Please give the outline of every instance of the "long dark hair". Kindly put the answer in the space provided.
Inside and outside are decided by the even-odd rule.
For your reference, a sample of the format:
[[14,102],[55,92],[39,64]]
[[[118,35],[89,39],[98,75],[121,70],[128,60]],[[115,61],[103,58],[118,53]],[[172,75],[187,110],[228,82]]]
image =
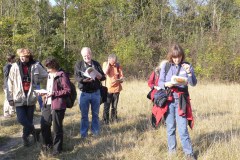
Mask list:
[[180,45],[175,43],[176,44],[173,44],[170,48],[167,56],[167,60],[172,63],[173,63],[173,62],[172,58],[181,57],[182,57],[181,63],[182,62],[183,62],[185,58],[185,54],[184,51]]

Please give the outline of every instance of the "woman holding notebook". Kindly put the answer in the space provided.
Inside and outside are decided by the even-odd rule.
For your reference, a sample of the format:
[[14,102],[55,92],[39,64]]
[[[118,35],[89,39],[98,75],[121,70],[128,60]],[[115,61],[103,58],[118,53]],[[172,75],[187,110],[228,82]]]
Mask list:
[[[167,127],[168,149],[170,154],[175,154],[177,150],[176,131],[176,127],[179,133],[181,142],[182,144],[183,150],[188,160],[189,159],[195,159],[192,145],[188,131],[187,125],[189,124],[192,129],[193,125],[193,119],[188,89],[188,84],[194,87],[197,83],[197,81],[192,65],[184,61],[185,59],[185,55],[183,50],[181,46],[177,44],[173,44],[169,50],[167,57],[168,63],[170,63],[170,69],[165,74],[165,69],[166,65],[163,65],[163,69],[161,69],[160,74],[165,76],[160,76],[159,83],[159,87],[162,89],[170,88],[171,92],[171,99],[166,105],[166,113],[164,114]],[[173,80],[171,80],[173,76],[187,79],[187,83],[173,83]]]

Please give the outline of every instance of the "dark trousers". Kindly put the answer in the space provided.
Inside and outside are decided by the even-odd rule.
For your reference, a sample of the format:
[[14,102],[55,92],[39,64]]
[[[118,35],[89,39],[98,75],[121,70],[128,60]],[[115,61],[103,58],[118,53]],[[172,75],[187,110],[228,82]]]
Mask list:
[[34,113],[35,105],[29,106],[23,105],[25,106],[20,106],[16,107],[17,119],[19,123],[23,126],[23,137],[27,137],[33,132],[34,128],[33,121],[33,117]]
[[111,121],[113,121],[117,120],[117,106],[119,98],[120,93],[119,92],[117,93],[108,93],[107,96],[107,100],[104,104],[104,107],[103,118],[106,123],[110,122],[109,121],[109,114],[110,106],[112,106],[111,109]]
[[[63,110],[51,110],[51,105],[47,105],[42,108],[41,127],[42,134],[43,140],[43,144],[47,146],[52,146],[53,144],[53,150],[61,152],[62,151],[63,137],[63,121],[65,113],[65,109]],[[52,139],[51,130],[51,126],[53,122],[53,137]]]

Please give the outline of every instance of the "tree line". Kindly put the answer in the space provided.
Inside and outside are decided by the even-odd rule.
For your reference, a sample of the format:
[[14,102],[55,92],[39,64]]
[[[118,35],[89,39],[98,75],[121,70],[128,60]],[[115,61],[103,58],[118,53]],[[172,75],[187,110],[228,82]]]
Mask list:
[[[188,62],[192,63],[195,69],[196,74],[199,79],[208,79],[215,80],[240,82],[240,36],[239,32],[240,24],[240,0],[145,0],[55,0],[56,5],[52,6],[48,0],[0,0],[0,57],[0,67],[2,68],[6,62],[6,55],[9,53],[15,53],[17,48],[27,47],[33,51],[35,58],[41,61],[49,55],[57,56],[64,69],[72,73],[75,62],[80,59],[80,51],[81,47],[86,46],[90,47],[94,53],[94,58],[101,62],[105,61],[109,53],[115,53],[123,67],[124,71],[126,77],[143,78],[147,78],[149,74],[160,61],[165,58],[169,46],[174,42],[181,44],[184,49]],[[2,69],[0,73],[2,79]]]

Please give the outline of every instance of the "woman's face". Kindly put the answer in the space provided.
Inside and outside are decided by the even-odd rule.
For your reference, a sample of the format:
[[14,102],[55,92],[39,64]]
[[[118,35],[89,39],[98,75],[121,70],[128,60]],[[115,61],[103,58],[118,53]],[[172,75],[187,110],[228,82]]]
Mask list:
[[178,57],[174,57],[172,58],[173,62],[173,63],[177,65],[181,63],[182,57],[182,56]]
[[47,72],[50,73],[56,73],[58,71],[55,69],[51,68],[47,68]]
[[20,61],[24,63],[25,61],[26,63],[29,62],[30,59],[29,58],[31,57],[27,56],[20,56]]

